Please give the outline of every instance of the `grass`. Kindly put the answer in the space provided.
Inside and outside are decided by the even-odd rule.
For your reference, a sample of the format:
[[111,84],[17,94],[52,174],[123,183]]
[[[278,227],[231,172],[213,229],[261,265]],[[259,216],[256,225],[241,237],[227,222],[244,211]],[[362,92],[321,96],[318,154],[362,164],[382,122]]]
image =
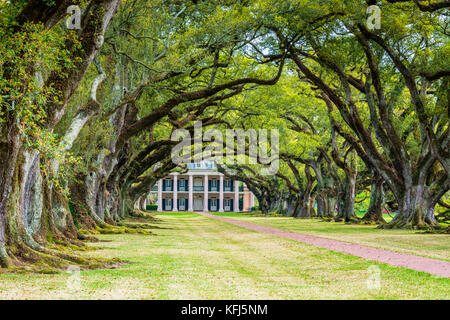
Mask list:
[[[192,213],[168,213],[155,216],[161,220],[152,231],[156,235],[124,234],[98,235],[101,239],[111,241],[94,244],[103,249],[79,253],[92,256],[125,259],[132,262],[117,269],[81,271],[80,288],[68,288],[67,282],[74,277],[66,273],[54,275],[30,274],[0,274],[0,299],[62,299],[66,298],[95,299],[449,299],[450,279],[441,278],[428,274],[374,262],[294,241],[252,231]],[[380,269],[380,289],[370,289],[367,285],[373,265]],[[255,218],[232,215],[236,218],[262,222]],[[297,220],[291,220],[291,224],[297,224]],[[279,220],[270,219],[273,224]]]
[[412,230],[391,230],[377,229],[375,225],[354,224],[350,224],[331,222],[325,222],[318,219],[302,219],[286,217],[270,217],[255,216],[250,213],[240,213],[228,212],[226,213],[214,213],[214,214],[246,221],[262,225],[300,233],[312,235],[379,248],[421,256],[450,261],[450,235],[446,234],[426,234],[422,231]]

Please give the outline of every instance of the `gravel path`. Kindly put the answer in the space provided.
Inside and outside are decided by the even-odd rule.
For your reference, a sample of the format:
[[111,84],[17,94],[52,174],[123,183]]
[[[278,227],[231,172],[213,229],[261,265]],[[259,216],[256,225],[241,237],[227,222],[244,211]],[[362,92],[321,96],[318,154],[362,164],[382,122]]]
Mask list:
[[429,273],[443,277],[450,278],[450,262],[391,251],[345,242],[292,232],[287,231],[229,218],[203,213],[198,213],[204,216],[223,221],[252,230],[269,234],[302,242],[340,252],[360,257],[369,260],[373,260],[389,264],[396,266]]

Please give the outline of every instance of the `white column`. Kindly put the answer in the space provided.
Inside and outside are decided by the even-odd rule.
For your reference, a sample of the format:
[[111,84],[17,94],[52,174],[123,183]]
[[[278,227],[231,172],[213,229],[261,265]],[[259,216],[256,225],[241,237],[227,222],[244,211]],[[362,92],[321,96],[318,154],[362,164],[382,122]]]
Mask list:
[[161,178],[158,182],[158,206],[157,211],[161,212],[162,210],[162,185],[163,181]]
[[188,211],[192,212],[194,211],[193,206],[193,177],[190,173],[189,178],[188,190],[189,192],[188,207]]
[[223,193],[223,175],[220,175],[219,188],[219,212],[224,212],[223,205],[224,200]]
[[206,212],[208,211],[208,176],[209,175],[205,174],[204,179],[204,200],[203,211]]
[[171,210],[175,212],[178,211],[177,201],[178,197],[178,193],[177,195],[178,190],[177,183],[178,185],[177,178],[177,174],[176,174],[174,175],[173,176],[173,210]]
[[235,180],[235,193],[234,208],[234,212],[239,212],[239,181]]
[[250,190],[250,208],[254,207],[255,206],[255,202],[254,195]]

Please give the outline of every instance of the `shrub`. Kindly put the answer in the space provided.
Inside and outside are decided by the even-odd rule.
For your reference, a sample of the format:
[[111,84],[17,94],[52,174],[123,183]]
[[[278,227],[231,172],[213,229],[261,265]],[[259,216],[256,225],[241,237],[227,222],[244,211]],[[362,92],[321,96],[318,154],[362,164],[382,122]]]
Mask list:
[[158,207],[156,204],[147,204],[146,206],[146,210],[152,211],[156,211]]

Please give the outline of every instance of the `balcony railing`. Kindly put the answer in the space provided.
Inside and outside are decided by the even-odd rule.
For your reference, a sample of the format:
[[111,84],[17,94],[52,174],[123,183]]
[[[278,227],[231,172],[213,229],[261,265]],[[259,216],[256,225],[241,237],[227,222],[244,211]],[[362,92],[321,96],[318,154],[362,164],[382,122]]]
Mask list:
[[201,170],[208,169],[206,170],[214,169],[216,168],[216,164],[214,162],[208,161],[207,162],[197,163],[189,163],[188,165],[188,169],[191,170]]
[[[227,185],[224,183],[223,187],[223,191],[226,192],[234,192],[235,188],[234,183],[232,185],[231,183]],[[220,187],[218,183],[215,187],[210,184],[209,183],[207,188],[209,192],[220,192]],[[177,190],[183,192],[188,192],[189,190],[189,186],[187,185],[181,185],[177,184]],[[162,189],[162,191],[167,192],[173,192],[174,190],[174,186],[168,186],[163,184]],[[203,186],[194,186],[192,187],[193,191],[197,191],[197,192],[205,190],[205,186],[201,185]],[[152,191],[158,191],[158,185],[154,185],[151,190]],[[244,185],[243,187],[242,185],[238,187],[239,192],[243,192],[244,190]]]

